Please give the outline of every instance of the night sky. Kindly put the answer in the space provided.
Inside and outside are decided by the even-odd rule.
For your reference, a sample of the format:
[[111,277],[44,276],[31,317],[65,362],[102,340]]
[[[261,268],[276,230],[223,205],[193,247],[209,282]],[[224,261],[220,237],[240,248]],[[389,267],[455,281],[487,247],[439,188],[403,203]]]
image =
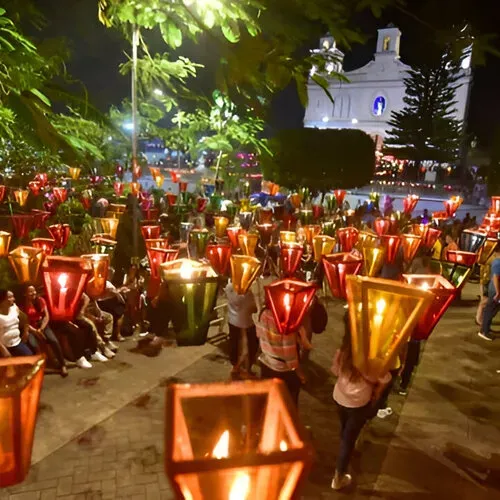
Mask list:
[[[125,60],[124,52],[128,50],[128,44],[117,30],[104,28],[97,20],[97,2],[93,0],[37,0],[36,4],[47,18],[47,27],[40,33],[34,33],[39,38],[61,36],[67,39],[72,54],[68,69],[71,75],[84,83],[88,90],[92,102],[105,112],[113,104],[118,104],[129,92],[129,79],[117,73],[119,64]],[[489,56],[485,66],[475,68],[469,120],[469,131],[478,136],[480,144],[486,147],[490,146],[494,129],[500,126],[500,58]],[[344,66],[347,71],[366,64],[372,57],[376,42],[376,29],[393,21],[403,32],[401,43],[401,57],[404,62],[411,65],[421,56],[422,36],[427,36],[413,20],[399,12],[387,11],[380,20],[364,13],[355,22],[368,37],[367,44],[354,46],[346,56]],[[304,112],[300,105],[294,88],[290,87],[276,97],[270,122],[273,128],[296,127],[301,125]],[[210,80],[210,70],[217,62],[212,50],[207,43],[186,43],[182,48],[182,54],[206,65],[208,69],[200,74],[195,86],[201,88]],[[487,25],[495,33],[500,23],[500,8],[492,7],[483,11]],[[496,40],[496,44],[500,47],[500,42]]]

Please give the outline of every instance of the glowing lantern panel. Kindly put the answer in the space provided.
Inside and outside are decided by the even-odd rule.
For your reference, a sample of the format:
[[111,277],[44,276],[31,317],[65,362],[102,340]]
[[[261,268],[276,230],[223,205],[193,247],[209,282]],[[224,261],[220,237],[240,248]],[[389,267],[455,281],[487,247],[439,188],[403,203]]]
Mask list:
[[124,189],[125,186],[124,186],[123,182],[117,181],[116,180],[113,184],[113,189],[116,196],[119,197],[123,195]]
[[398,255],[399,249],[401,244],[401,240],[399,236],[387,235],[383,235],[381,238],[382,245],[385,250],[385,263],[391,264],[395,262]]
[[363,247],[362,251],[364,263],[364,275],[371,277],[377,276],[380,272],[383,266],[385,260],[385,256],[386,252],[384,248],[370,247]]
[[313,244],[314,258],[316,262],[320,262],[323,255],[327,255],[332,253],[336,244],[336,240],[331,237],[323,235],[318,235],[313,238]]
[[342,252],[350,252],[354,247],[358,240],[359,232],[356,228],[352,227],[345,228],[341,228],[337,230],[337,238],[339,242]]
[[404,213],[409,216],[410,216],[415,209],[417,205],[420,198],[416,195],[409,195],[404,199],[403,200],[403,207]]
[[401,238],[401,244],[403,252],[403,258],[406,263],[411,263],[415,257],[422,242],[422,237],[412,234],[402,234],[400,238]]
[[469,230],[463,230],[460,236],[460,249],[467,252],[477,253],[481,248],[487,239],[487,235],[483,233]]
[[97,221],[100,225],[102,229],[102,233],[109,235],[112,239],[116,239],[116,236],[119,223],[119,219],[111,217],[112,218],[96,218]]
[[312,245],[314,237],[320,234],[321,230],[321,226],[319,225],[307,225],[303,227],[305,235],[305,238],[308,245]]
[[226,217],[220,216],[216,216],[218,217],[214,217],[215,233],[217,238],[222,238],[225,236],[227,228],[229,223],[229,219]]
[[206,255],[212,267],[218,275],[225,275],[228,271],[230,262],[231,254],[231,244],[212,244],[207,246],[207,250]]
[[296,272],[301,262],[302,257],[304,251],[303,246],[297,243],[289,243],[285,244],[282,244],[280,250],[280,263],[282,272],[285,277],[289,277],[293,276]]
[[42,250],[36,248],[25,246],[20,246],[9,253],[9,261],[15,273],[19,283],[36,282],[41,264],[44,258]]
[[70,167],[69,170],[70,177],[74,180],[77,180],[80,176],[81,172],[81,168],[77,167]]
[[447,260],[451,262],[456,263],[470,267],[476,263],[478,255],[475,253],[460,251],[447,251]]
[[161,271],[161,264],[172,261],[177,260],[179,252],[177,249],[173,249],[157,248],[152,247],[147,249],[147,253],[150,266],[151,278],[156,279],[160,279]]
[[195,259],[201,259],[205,257],[207,245],[208,245],[210,234],[207,229],[193,229],[189,234],[189,245],[190,255]]
[[0,257],[4,257],[8,256],[11,239],[11,233],[4,231],[0,231]]
[[41,182],[39,181],[30,181],[28,184],[28,186],[34,196],[38,196],[42,187]]
[[56,248],[63,248],[67,245],[71,232],[70,226],[67,224],[53,224],[55,225],[48,226],[47,229],[50,234],[55,241]]
[[284,244],[295,243],[296,243],[297,239],[296,237],[296,233],[292,231],[280,231],[280,243]]
[[255,256],[255,251],[259,238],[258,234],[239,234],[238,239],[239,247],[244,255]]
[[145,240],[148,239],[158,239],[160,238],[161,230],[161,226],[159,225],[143,225],[145,226],[141,226],[141,231],[143,236]]
[[231,271],[231,279],[235,292],[240,295],[246,294],[258,276],[260,272],[262,265],[258,259],[254,257],[243,255],[232,255],[230,259]]
[[108,278],[110,259],[109,254],[87,254],[80,257],[88,263],[91,269],[91,276],[86,285],[86,293],[92,298],[98,298],[106,291],[106,282]]
[[33,226],[34,222],[34,215],[16,214],[11,216],[11,220],[13,232],[14,235],[21,240],[27,238]]
[[29,193],[29,190],[24,190],[20,189],[14,191],[14,197],[16,201],[19,205],[20,207],[24,207],[27,201]]
[[459,292],[465,284],[472,270],[472,267],[461,264],[446,261],[442,261],[431,259],[430,266],[432,273],[439,274],[445,278],[454,285]]
[[334,191],[334,195],[337,203],[337,207],[341,209],[346,195],[346,191],[345,190],[337,189],[335,190]]
[[146,249],[153,248],[161,248],[165,249],[169,248],[169,242],[168,238],[161,238],[157,239],[146,239],[145,242]]
[[43,252],[44,256],[52,255],[54,251],[55,245],[55,240],[51,238],[33,238],[31,242],[31,244],[34,248],[41,249]]
[[381,236],[389,233],[391,227],[391,223],[390,219],[384,218],[377,218],[374,222],[374,227],[375,231],[379,237]]
[[59,203],[63,203],[67,200],[68,192],[66,188],[60,187],[54,187],[53,189],[53,193],[55,200]]
[[322,261],[327,281],[331,292],[334,297],[342,299],[346,299],[346,276],[351,275],[356,275],[361,271],[363,262],[362,260],[349,253],[338,253],[325,256]]

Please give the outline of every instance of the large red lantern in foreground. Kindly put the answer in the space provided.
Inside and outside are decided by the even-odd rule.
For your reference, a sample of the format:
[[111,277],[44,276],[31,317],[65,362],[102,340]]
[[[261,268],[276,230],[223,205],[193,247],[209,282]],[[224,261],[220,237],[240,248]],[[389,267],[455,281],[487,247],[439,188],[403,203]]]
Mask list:
[[430,290],[434,295],[434,299],[423,313],[412,333],[412,338],[416,340],[427,340],[437,324],[446,311],[456,295],[456,289],[450,282],[440,275],[403,275],[403,278],[407,283],[423,290]]
[[33,238],[31,241],[31,244],[34,248],[41,249],[46,257],[53,254],[55,246],[55,240],[51,238]]
[[297,243],[287,243],[281,245],[280,252],[280,257],[281,269],[282,273],[285,277],[289,277],[294,275],[300,265],[304,250],[303,251],[303,246]]
[[298,331],[304,316],[307,311],[316,292],[316,286],[313,284],[291,279],[283,279],[285,280],[276,281],[265,287],[265,293],[279,331],[282,334],[289,334]]
[[402,346],[407,342],[413,330],[434,297],[432,293],[418,288],[414,286],[389,280],[356,276],[349,275],[347,279],[347,297],[349,309],[349,319],[352,333],[351,342],[354,366],[366,377],[378,379],[389,371]]
[[383,235],[381,238],[382,247],[385,249],[385,262],[389,264],[394,263],[397,257],[399,249],[401,244],[401,240],[399,236],[387,235]]
[[476,263],[478,256],[476,253],[460,251],[446,251],[446,260],[455,263],[471,267]]
[[361,270],[363,262],[361,258],[360,260],[350,253],[338,253],[324,256],[323,260],[322,260],[326,278],[331,292],[334,297],[342,299],[346,299],[346,275],[357,275]]
[[160,238],[161,230],[161,226],[159,225],[143,225],[145,226],[141,226],[141,231],[144,239],[158,239]]
[[26,214],[15,214],[11,216],[11,220],[13,232],[15,236],[21,240],[27,238],[33,226],[34,220],[34,216]]
[[218,275],[225,275],[228,271],[231,255],[231,244],[220,244],[208,244],[206,251],[206,255],[209,262],[212,267]]
[[48,226],[47,229],[50,234],[55,241],[56,248],[63,248],[67,245],[71,232],[70,226],[67,224],[53,224],[55,225]]
[[76,315],[82,295],[84,291],[87,280],[91,272],[91,267],[88,262],[81,258],[53,256],[48,256],[45,261],[42,267],[42,275],[50,314],[52,321],[72,321]]
[[0,358],[0,487],[7,487],[22,482],[27,475],[30,467],[34,434],[40,395],[44,375],[45,359],[39,356],[16,357]]
[[409,195],[404,199],[403,200],[403,208],[404,212],[406,215],[410,216],[416,207],[417,204],[420,198],[419,196],[415,195]]
[[337,229],[337,238],[339,242],[341,251],[344,252],[350,252],[354,247],[358,240],[359,232],[355,227],[348,227],[344,228]]

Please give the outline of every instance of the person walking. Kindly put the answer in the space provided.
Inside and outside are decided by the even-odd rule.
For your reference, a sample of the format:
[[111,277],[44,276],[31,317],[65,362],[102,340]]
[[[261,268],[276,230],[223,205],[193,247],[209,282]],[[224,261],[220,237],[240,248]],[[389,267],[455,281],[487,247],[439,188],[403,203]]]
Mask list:
[[480,266],[480,298],[478,306],[476,313],[476,324],[481,327],[482,327],[484,312],[486,306],[488,302],[489,294],[489,286],[491,274],[491,268],[493,261],[495,258],[495,251],[488,259],[485,264]]
[[488,341],[492,341],[493,337],[491,333],[491,325],[494,318],[500,309],[500,240],[498,240],[496,246],[493,256],[491,267],[490,281],[488,287],[488,301],[484,309],[481,332],[478,332],[478,336]]

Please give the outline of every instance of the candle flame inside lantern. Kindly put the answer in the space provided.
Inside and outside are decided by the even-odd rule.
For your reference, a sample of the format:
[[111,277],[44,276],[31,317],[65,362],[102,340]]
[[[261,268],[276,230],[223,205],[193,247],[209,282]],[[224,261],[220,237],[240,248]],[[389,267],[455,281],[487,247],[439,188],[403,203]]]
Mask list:
[[420,288],[423,290],[429,290],[430,287],[428,283],[426,282],[425,282],[421,284]]
[[191,278],[193,273],[193,269],[192,265],[188,262],[183,262],[180,268],[180,277],[183,279],[189,279]]
[[236,477],[231,488],[229,496],[229,500],[245,500],[248,498],[250,491],[250,476],[244,472],[239,472]]
[[68,278],[67,274],[61,274],[58,278],[58,280],[57,280],[60,286],[61,291],[67,288],[66,286],[67,284]]
[[284,306],[287,310],[288,311],[289,311],[291,306],[290,303],[290,294],[286,293],[283,300]]
[[287,441],[281,440],[279,447],[280,447],[280,451],[284,452],[288,450],[288,446],[286,442]]
[[229,454],[229,431],[225,430],[221,435],[217,443],[212,452],[212,457],[218,459],[228,458]]
[[383,318],[383,314],[385,310],[386,306],[386,303],[384,299],[379,299],[376,303],[376,314],[373,319],[376,326],[378,327],[381,325]]

